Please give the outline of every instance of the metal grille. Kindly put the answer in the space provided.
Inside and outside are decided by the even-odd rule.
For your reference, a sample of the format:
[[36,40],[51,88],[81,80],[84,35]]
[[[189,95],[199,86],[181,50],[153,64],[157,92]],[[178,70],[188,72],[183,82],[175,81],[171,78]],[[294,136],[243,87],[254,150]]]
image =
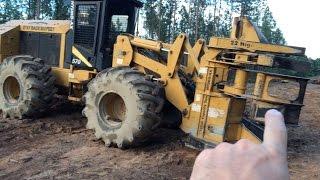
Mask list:
[[96,29],[97,17],[97,5],[79,5],[78,4],[76,13],[77,12],[75,28],[75,35],[74,39],[75,43],[76,44],[85,48],[92,51],[94,50],[94,41]]

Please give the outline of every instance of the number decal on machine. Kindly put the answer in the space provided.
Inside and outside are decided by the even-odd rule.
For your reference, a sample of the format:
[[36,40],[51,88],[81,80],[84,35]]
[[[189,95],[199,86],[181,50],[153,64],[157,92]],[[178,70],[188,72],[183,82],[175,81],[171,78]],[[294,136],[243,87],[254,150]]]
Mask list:
[[81,60],[77,59],[73,59],[72,62],[72,64],[79,65],[81,64]]
[[235,40],[232,40],[231,42],[231,46],[241,47],[246,48],[251,48],[253,45],[251,43],[247,42],[243,42]]

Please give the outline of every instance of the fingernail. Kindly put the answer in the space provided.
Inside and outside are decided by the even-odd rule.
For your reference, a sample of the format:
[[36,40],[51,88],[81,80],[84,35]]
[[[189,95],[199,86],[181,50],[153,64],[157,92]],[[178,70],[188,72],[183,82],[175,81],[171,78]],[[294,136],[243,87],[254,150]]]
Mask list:
[[273,118],[271,119],[276,118],[283,119],[284,118],[282,113],[277,110],[273,109],[272,109],[268,111],[265,116],[266,116],[267,119],[270,119]]

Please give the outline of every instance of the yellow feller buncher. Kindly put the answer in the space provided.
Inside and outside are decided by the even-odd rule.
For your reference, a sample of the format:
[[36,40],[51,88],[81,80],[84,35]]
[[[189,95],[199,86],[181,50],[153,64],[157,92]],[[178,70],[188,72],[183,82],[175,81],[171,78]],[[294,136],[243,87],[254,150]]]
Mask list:
[[[49,108],[56,94],[67,96],[70,101],[85,102],[83,113],[88,119],[87,128],[94,130],[97,138],[103,140],[107,146],[115,145],[120,148],[135,146],[146,141],[159,126],[178,126],[190,136],[190,144],[197,148],[206,148],[222,142],[235,142],[243,138],[259,143],[263,136],[263,117],[268,109],[277,109],[285,113],[286,123],[297,124],[302,106],[308,79],[264,72],[265,67],[274,67],[297,71],[308,71],[308,64],[290,60],[292,56],[302,56],[305,52],[305,48],[269,44],[259,30],[245,17],[235,18],[230,38],[213,37],[208,44],[203,40],[198,40],[193,48],[185,34],[180,34],[172,44],[143,39],[130,35],[135,32],[138,10],[143,4],[136,0],[108,0],[92,1],[74,0],[72,4],[72,21],[11,21],[0,26],[0,107],[4,118],[12,118],[37,117]],[[297,99],[290,100],[269,94],[272,83],[283,81],[293,81],[299,83],[300,87]],[[253,93],[249,96],[247,90],[250,83],[253,84]],[[253,82],[248,82],[249,76],[255,77]]]

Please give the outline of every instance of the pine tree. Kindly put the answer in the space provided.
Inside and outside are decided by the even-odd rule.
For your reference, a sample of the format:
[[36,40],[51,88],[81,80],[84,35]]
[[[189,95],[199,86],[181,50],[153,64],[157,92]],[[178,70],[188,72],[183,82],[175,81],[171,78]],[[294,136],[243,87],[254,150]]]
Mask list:
[[178,7],[179,1],[173,0],[151,0],[146,3],[144,7],[145,17],[144,27],[147,31],[148,35],[148,37],[153,39],[157,38],[159,40],[167,42],[171,42],[174,38],[179,32],[177,16],[178,12]]
[[38,19],[43,20],[52,19],[54,11],[53,10],[54,0],[21,0],[23,1],[19,1],[20,11],[25,15],[26,15],[25,19]]
[[20,19],[22,17],[22,13],[16,8],[18,4],[18,1],[16,0],[4,0],[2,4],[0,5],[3,6],[0,10],[0,22],[1,24],[14,19]]
[[205,10],[208,4],[206,0],[194,0],[192,1],[190,0],[189,5],[190,6],[189,11],[189,22],[191,26],[190,27],[188,35],[189,35],[190,42],[192,43],[196,42],[201,36],[201,38],[205,38],[206,27],[205,20]]
[[41,4],[40,8],[41,6],[40,13],[40,19],[51,19],[53,15],[52,7],[53,1],[54,0],[41,0]]
[[144,27],[147,31],[148,33],[148,37],[154,39],[157,37],[155,36],[159,37],[158,34],[159,29],[158,31],[159,23],[158,25],[159,19],[158,15],[156,9],[156,8],[158,4],[159,3],[155,0],[151,0],[146,3],[144,7],[145,14],[145,18]]
[[269,9],[267,9],[264,13],[262,20],[262,24],[261,28],[260,28],[262,32],[269,41],[271,40],[272,36],[272,30],[273,30],[275,26],[275,22],[273,18],[272,17],[271,13]]
[[36,19],[36,14],[37,4],[36,0],[27,0],[25,4],[26,8],[25,10],[27,15],[27,19]]
[[229,12],[227,12],[223,15],[222,20],[221,22],[220,20],[220,28],[218,34],[218,36],[223,37],[229,37],[231,32],[232,21],[230,19],[231,13]]
[[272,43],[276,44],[285,45],[286,43],[286,41],[281,30],[278,28],[276,28],[276,30],[272,32]]
[[[212,36],[227,37],[229,36],[231,27],[232,17],[232,7],[231,2],[233,1],[227,0],[214,0],[210,1],[209,5],[213,11],[209,13],[208,17],[206,20],[207,29],[206,32],[206,39],[209,40]],[[226,6],[225,10],[222,6]]]
[[269,8],[266,8],[266,9],[262,18],[262,24],[260,29],[270,43],[279,44],[286,44],[285,37],[284,39],[283,34],[281,31],[277,26],[276,21],[275,21]]
[[188,32],[190,28],[189,20],[190,18],[189,14],[187,10],[187,7],[184,5],[183,5],[180,10],[179,13],[181,17],[181,19],[178,24],[178,31],[181,33],[188,33]]
[[235,12],[241,14],[243,16],[248,16],[252,15],[255,9],[260,1],[261,0],[235,0],[234,2],[233,0],[234,6],[234,8]]
[[63,0],[54,0],[54,4],[53,19],[58,20],[65,20],[69,19],[69,6],[65,4],[65,1]]
[[161,40],[167,42],[172,42],[179,33],[186,33],[193,44],[197,39],[202,38],[208,40],[213,36],[227,37],[229,36],[232,24],[232,14],[235,12],[248,17],[261,28],[263,33],[265,33],[270,42],[273,43],[284,44],[285,40],[281,31],[277,26],[273,17],[268,8],[267,1],[265,0],[181,0],[177,1],[171,0],[148,0],[145,4],[145,19],[144,26],[147,32],[149,38]]
[[158,33],[160,38],[158,39],[165,42],[169,42],[171,41],[172,19],[173,10],[171,7],[171,1],[169,0],[170,1],[166,1],[160,5],[159,8],[161,8],[161,10],[159,10],[160,24],[161,24],[159,28],[159,32]]
[[180,1],[178,0],[167,0],[165,4],[166,9],[165,18],[167,26],[168,26],[167,35],[168,42],[172,42],[177,35],[178,34],[177,29],[177,16],[176,16],[178,12],[178,4],[180,4]]
[[35,19],[38,19],[36,20],[40,19],[41,9],[41,0],[35,0],[36,5],[35,12],[36,12],[35,15]]

